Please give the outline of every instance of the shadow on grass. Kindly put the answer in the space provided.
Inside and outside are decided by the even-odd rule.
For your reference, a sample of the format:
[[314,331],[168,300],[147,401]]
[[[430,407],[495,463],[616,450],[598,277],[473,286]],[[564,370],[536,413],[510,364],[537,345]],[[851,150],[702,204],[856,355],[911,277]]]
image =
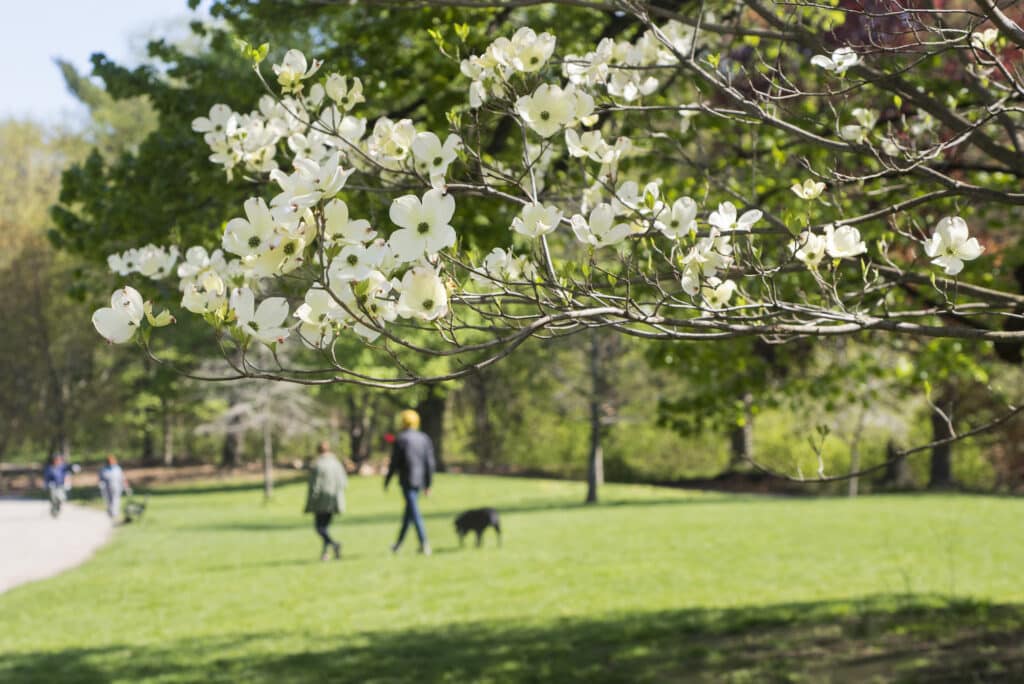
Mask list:
[[[724,499],[708,499],[676,497],[661,499],[642,499],[602,503],[595,506],[589,506],[560,499],[547,500],[535,499],[519,504],[505,505],[497,508],[502,515],[556,511],[568,511],[591,512],[604,509],[657,507],[667,505],[682,506],[696,504],[721,504],[736,500]],[[298,516],[294,519],[258,521],[249,520],[211,524],[192,525],[181,529],[208,531],[270,531],[300,528],[310,526],[308,513],[304,518]],[[346,527],[364,525],[389,524],[400,525],[402,518],[402,502],[396,498],[393,511],[364,514],[345,513],[338,520]],[[422,511],[424,520],[452,520],[466,509],[465,508]]]
[[342,633],[304,642],[300,649],[281,646],[303,640],[303,634],[258,634],[144,645],[127,643],[101,649],[64,649],[50,652],[6,653],[0,659],[0,682],[83,682],[134,681],[157,678],[162,682],[443,682],[736,682],[1018,682],[1024,680],[1024,606],[998,605],[924,597],[879,596],[863,600],[720,609],[701,608],[653,613],[628,613],[592,620],[566,619],[537,624],[484,622],[453,624],[395,631]]
[[[153,486],[142,486],[134,488],[137,494],[144,494],[155,497],[193,495],[197,494],[234,493],[248,491],[263,490],[264,484],[262,480],[256,480],[227,482],[209,481],[199,484],[161,484]],[[297,473],[293,475],[279,476],[274,483],[275,487],[287,486],[307,481],[309,474]]]

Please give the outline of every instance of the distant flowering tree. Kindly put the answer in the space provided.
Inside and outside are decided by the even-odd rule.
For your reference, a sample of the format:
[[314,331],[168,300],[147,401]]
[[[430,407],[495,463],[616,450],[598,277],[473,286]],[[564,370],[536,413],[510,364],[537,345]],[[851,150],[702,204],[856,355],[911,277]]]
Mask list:
[[[559,54],[555,34],[524,27],[466,56],[470,27],[455,25],[455,44],[433,29],[439,49],[452,58],[452,78],[465,78],[467,102],[447,112],[449,131],[422,131],[411,118],[366,120],[357,113],[367,96],[358,75],[332,73],[297,50],[288,50],[268,81],[261,66],[269,47],[242,46],[267,92],[248,114],[219,104],[192,123],[228,176],[253,183],[253,196],[222,229],[221,249],[154,244],[109,257],[118,274],[167,278],[176,262],[181,307],[206,319],[237,376],[311,383],[347,382],[395,388],[459,377],[502,358],[531,336],[557,336],[600,327],[647,339],[709,341],[756,336],[768,342],[869,332],[1024,343],[1020,321],[1024,297],[1002,286],[997,264],[1016,248],[1016,236],[996,228],[1022,206],[1024,78],[1019,59],[1024,29],[989,0],[975,8],[931,10],[893,0],[829,3],[703,3],[688,10],[625,0],[566,3],[627,15],[641,27],[633,39],[602,39],[584,54]],[[101,336],[116,344],[136,339],[152,354],[150,330],[174,322],[169,312],[157,315],[134,288],[124,287],[92,319]],[[460,247],[460,228],[475,220],[478,201],[498,203],[508,217],[506,244],[482,255]],[[338,357],[335,346],[343,336],[355,336],[394,359],[393,368],[369,375]],[[278,348],[298,342],[313,351],[309,364],[257,363],[249,352],[255,344]],[[373,194],[390,221],[350,216],[346,196]],[[419,373],[406,360],[411,356],[442,356],[449,360],[440,373]],[[516,0],[492,4],[513,8],[538,2]]]

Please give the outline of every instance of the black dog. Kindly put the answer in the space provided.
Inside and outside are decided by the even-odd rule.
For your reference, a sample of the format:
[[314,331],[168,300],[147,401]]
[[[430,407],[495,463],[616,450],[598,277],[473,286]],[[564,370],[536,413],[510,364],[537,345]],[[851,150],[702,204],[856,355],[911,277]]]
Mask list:
[[124,522],[126,524],[141,520],[148,505],[149,495],[147,494],[141,503],[136,500],[129,500],[124,507]]
[[464,545],[464,536],[471,531],[476,532],[476,547],[481,546],[483,533],[489,526],[494,528],[498,536],[498,545],[501,546],[501,531],[499,515],[494,508],[482,508],[465,511],[456,518],[454,523],[460,542],[460,546]]

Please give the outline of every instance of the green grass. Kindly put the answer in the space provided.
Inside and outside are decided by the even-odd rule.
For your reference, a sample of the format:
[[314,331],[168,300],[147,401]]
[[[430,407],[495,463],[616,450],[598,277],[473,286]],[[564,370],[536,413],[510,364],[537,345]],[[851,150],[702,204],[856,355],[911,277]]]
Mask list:
[[[951,681],[1021,681],[1024,677],[1024,549],[1020,537],[1024,500],[954,495],[865,497],[857,500],[736,497],[627,486],[607,486],[600,506],[582,507],[578,483],[443,475],[423,507],[436,555],[420,558],[410,542],[398,558],[388,555],[400,512],[400,496],[380,493],[380,480],[355,479],[348,494],[350,511],[333,529],[345,543],[344,561],[321,563],[310,517],[299,514],[305,489],[300,483],[279,488],[272,504],[263,506],[258,485],[192,487],[155,491],[145,522],[119,529],[115,541],[80,569],[0,595],[0,681],[302,682],[309,681],[404,682]],[[458,549],[450,521],[459,510],[481,504],[500,508],[507,534],[500,550],[489,537],[483,549]]]

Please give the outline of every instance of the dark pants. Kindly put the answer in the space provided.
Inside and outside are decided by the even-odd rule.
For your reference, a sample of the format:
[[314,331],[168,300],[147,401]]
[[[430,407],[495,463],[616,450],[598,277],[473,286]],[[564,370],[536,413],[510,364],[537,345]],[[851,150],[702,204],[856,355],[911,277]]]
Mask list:
[[403,495],[405,502],[405,509],[401,527],[395,547],[400,546],[406,534],[410,523],[414,525],[421,545],[426,544],[427,540],[423,520],[418,505],[418,498],[419,488],[403,488]]
[[322,539],[325,547],[334,545],[335,541],[331,538],[328,532],[328,527],[333,517],[333,513],[315,513],[314,520],[314,524],[316,532]]

